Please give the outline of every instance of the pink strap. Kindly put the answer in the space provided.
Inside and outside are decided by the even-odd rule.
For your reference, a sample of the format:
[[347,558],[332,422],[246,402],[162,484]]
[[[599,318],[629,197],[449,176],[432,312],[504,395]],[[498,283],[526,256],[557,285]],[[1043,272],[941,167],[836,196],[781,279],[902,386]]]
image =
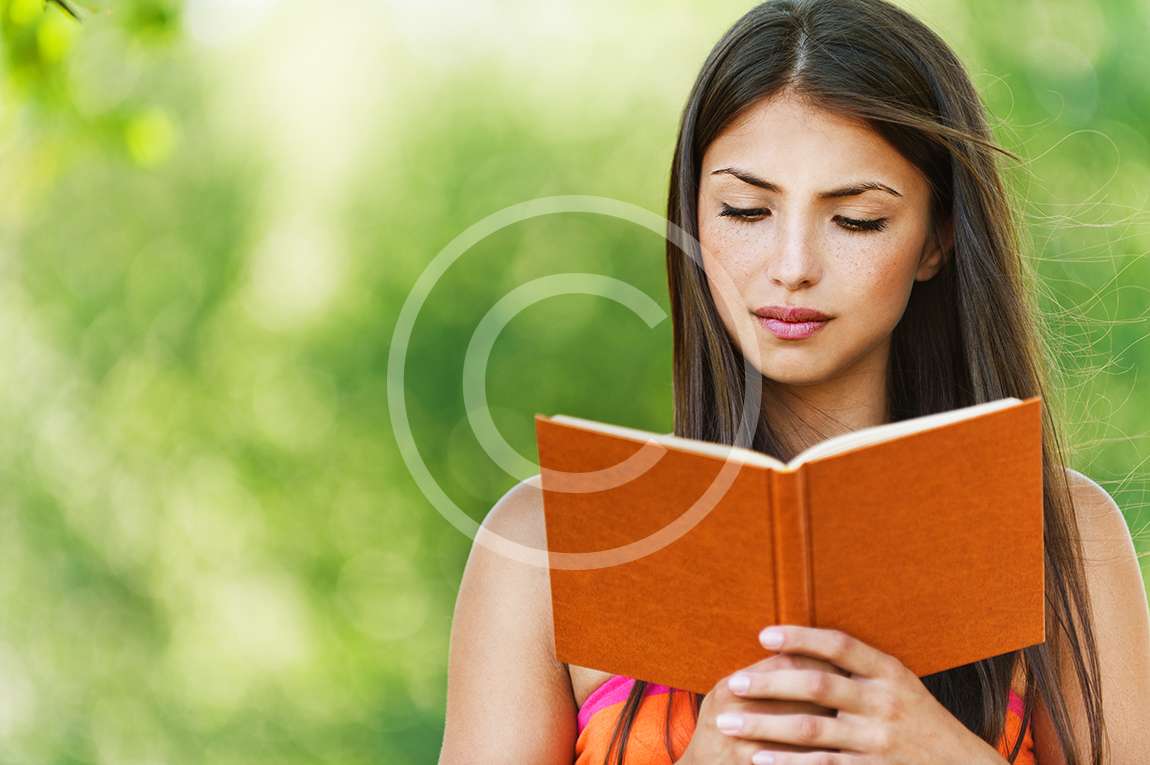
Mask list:
[[[581,733],[593,715],[599,710],[626,700],[635,682],[634,678],[621,675],[612,675],[609,679],[599,686],[588,696],[579,709],[577,731]],[[644,693],[644,697],[656,694],[669,692],[670,688],[665,685],[648,683]]]
[[1024,712],[1024,706],[1023,699],[1011,688],[1008,706],[1008,708],[1016,713],[1021,718]]

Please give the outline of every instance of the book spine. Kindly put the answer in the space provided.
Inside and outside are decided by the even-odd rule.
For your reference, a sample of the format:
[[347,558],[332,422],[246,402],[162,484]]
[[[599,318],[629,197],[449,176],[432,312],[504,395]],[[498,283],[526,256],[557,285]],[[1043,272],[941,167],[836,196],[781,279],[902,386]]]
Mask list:
[[770,497],[772,512],[777,614],[777,623],[815,626],[810,529],[804,471],[801,466],[797,471],[771,471],[769,475]]

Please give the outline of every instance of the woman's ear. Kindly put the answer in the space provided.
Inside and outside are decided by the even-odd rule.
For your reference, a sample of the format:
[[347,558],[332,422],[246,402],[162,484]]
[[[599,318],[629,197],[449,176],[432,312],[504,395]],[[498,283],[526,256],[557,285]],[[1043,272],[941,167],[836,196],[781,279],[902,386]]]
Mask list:
[[924,246],[915,278],[918,281],[926,281],[934,277],[945,264],[947,260],[953,257],[953,227],[949,219],[940,227],[935,227]]

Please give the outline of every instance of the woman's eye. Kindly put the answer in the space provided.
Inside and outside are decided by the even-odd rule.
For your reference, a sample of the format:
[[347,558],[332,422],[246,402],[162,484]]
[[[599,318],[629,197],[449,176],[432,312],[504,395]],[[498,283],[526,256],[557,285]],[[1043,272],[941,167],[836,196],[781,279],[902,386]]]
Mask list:
[[[854,232],[882,231],[887,225],[887,218],[883,217],[872,219],[857,219],[840,216],[834,217],[844,229]],[[767,208],[739,208],[723,203],[720,216],[730,217],[741,222],[753,222],[768,216],[771,211]]]
[[768,208],[735,208],[723,202],[720,216],[728,216],[740,221],[754,221],[766,216],[770,212]]
[[885,217],[873,219],[854,219],[841,216],[836,216],[842,227],[850,231],[862,232],[879,231],[885,228],[887,220]]

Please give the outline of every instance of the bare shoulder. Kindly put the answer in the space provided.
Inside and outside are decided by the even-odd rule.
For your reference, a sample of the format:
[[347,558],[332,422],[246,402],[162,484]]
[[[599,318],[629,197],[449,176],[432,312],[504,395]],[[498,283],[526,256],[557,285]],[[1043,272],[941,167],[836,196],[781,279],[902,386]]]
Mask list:
[[[1081,545],[1081,552],[1101,674],[1102,716],[1105,722],[1109,753],[1114,762],[1150,762],[1150,739],[1139,700],[1150,696],[1150,611],[1136,549],[1122,510],[1109,492],[1086,474],[1067,468],[1067,474]],[[1061,695],[1066,701],[1079,756],[1085,755],[1083,746],[1088,737],[1088,726],[1080,689],[1068,651],[1058,651],[1062,682]],[[1046,706],[1041,703],[1035,719],[1035,749],[1039,762],[1057,765],[1065,762],[1056,746],[1057,734]],[[1061,645],[1065,644],[1062,636],[1052,635]]]
[[1117,509],[1117,505],[1110,494],[1099,484],[1091,478],[1080,471],[1067,467],[1065,470],[1076,505],[1081,501],[1094,509],[1105,506]]
[[481,525],[482,529],[518,543],[540,550],[545,549],[545,527],[542,509],[542,492],[538,473],[516,484],[506,491],[487,513]]
[[554,658],[548,569],[539,562],[545,559],[546,537],[538,475],[512,486],[488,511],[476,534],[461,580],[452,622],[444,739],[439,763],[510,761],[548,763],[572,762],[576,713],[567,669]]
[[1099,560],[1098,555],[1106,556],[1103,560],[1113,560],[1113,556],[1136,558],[1133,540],[1128,525],[1120,508],[1108,491],[1090,477],[1074,469],[1066,468],[1077,523],[1082,540],[1084,556],[1087,563]]

